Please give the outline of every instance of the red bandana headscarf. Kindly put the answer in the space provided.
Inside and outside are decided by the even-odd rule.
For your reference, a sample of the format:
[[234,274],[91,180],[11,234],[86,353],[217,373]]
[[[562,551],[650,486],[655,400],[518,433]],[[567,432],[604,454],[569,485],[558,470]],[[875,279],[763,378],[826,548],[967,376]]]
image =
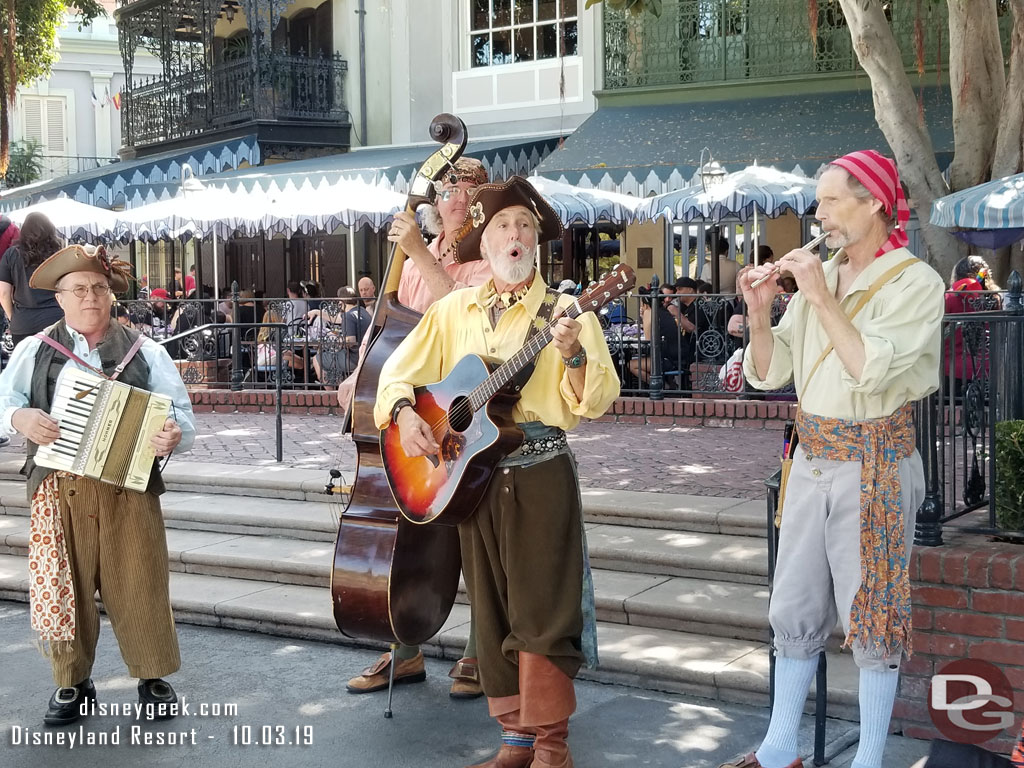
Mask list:
[[883,203],[886,214],[891,216],[895,208],[896,225],[888,239],[876,254],[876,258],[889,251],[907,245],[909,241],[906,232],[906,226],[909,220],[910,212],[899,178],[899,173],[894,162],[873,150],[864,150],[848,154],[834,161],[831,165],[843,168],[861,183],[872,195]]

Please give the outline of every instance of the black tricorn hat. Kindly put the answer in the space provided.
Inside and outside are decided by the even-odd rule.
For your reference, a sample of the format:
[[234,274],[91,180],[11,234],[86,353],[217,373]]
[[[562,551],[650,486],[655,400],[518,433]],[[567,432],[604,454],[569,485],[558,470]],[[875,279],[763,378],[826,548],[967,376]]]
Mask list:
[[484,230],[494,215],[504,209],[516,206],[524,206],[536,216],[541,226],[537,244],[562,237],[563,228],[557,213],[533,186],[524,177],[514,176],[503,182],[486,184],[479,186],[470,201],[466,218],[459,230],[455,247],[455,260],[460,263],[481,259],[480,242]]

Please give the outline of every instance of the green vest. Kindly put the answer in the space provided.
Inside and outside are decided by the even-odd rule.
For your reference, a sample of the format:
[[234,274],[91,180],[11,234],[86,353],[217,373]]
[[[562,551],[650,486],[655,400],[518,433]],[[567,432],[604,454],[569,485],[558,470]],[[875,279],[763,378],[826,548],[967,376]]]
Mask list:
[[[31,382],[28,407],[50,412],[57,379],[68,358],[47,344],[40,343],[36,356]],[[108,375],[112,375],[140,334],[135,330],[121,325],[112,318],[109,328],[96,347],[100,354],[102,370]],[[20,472],[27,477],[27,494],[30,502],[39,485],[54,469],[36,466],[33,458],[39,446],[27,439],[27,461]],[[149,366],[140,350],[132,359],[118,378],[120,382],[142,389],[149,389]],[[69,350],[73,350],[74,342],[63,319],[43,332]],[[160,461],[155,461],[147,491],[156,495],[162,494],[165,489],[158,467]]]

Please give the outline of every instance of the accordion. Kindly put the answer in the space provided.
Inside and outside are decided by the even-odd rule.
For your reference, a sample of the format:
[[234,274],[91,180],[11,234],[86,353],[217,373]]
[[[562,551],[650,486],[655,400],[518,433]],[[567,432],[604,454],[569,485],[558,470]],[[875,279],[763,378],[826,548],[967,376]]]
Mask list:
[[58,421],[61,437],[50,445],[40,446],[34,458],[36,465],[65,471],[143,493],[148,486],[155,456],[150,439],[161,431],[170,411],[171,399],[76,368],[64,370],[55,393],[50,415]]

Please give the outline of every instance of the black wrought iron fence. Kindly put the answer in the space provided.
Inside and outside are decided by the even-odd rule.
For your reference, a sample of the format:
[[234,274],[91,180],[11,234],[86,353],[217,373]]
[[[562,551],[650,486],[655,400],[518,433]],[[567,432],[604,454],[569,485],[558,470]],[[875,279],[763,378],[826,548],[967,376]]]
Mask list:
[[[794,399],[792,387],[769,393],[760,392],[746,385],[736,366],[740,359],[738,353],[747,341],[746,307],[737,294],[705,294],[660,292],[659,281],[655,275],[649,288],[626,296],[602,310],[600,315],[610,353],[619,376],[622,393],[628,396],[646,396],[656,400],[666,397]],[[784,313],[792,294],[778,294],[772,312],[772,325],[776,324]],[[640,307],[651,306],[654,295],[662,310],[651,312],[646,329]]]
[[943,526],[954,525],[962,529],[987,534],[1024,535],[1020,519],[997,509],[997,490],[1001,483],[1014,483],[1021,467],[999,466],[995,460],[998,425],[1024,421],[1024,307],[1022,303],[1020,274],[1012,273],[1006,294],[976,293],[969,298],[954,293],[963,311],[946,315],[943,321],[942,384],[939,390],[917,404],[918,445],[924,463],[927,487],[926,500],[918,516],[916,539],[920,545],[941,545]]
[[349,313],[349,306],[336,299],[244,298],[236,290],[230,299],[138,299],[119,302],[117,310],[120,320],[160,342],[175,361],[186,385],[193,388],[248,389],[291,389],[312,390],[335,389],[355,368],[363,329]]

